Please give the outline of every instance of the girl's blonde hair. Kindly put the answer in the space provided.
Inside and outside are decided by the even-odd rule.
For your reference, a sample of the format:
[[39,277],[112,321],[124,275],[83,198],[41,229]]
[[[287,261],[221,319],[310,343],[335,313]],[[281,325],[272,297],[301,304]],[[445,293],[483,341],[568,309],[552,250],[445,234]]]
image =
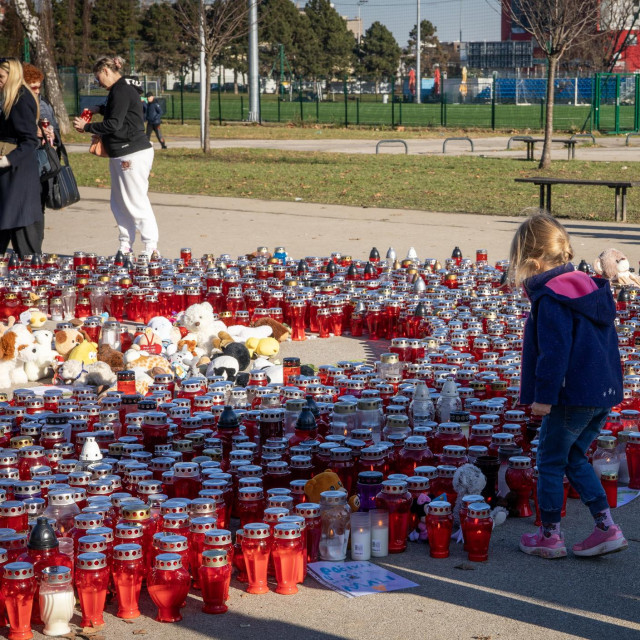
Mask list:
[[36,124],[39,119],[39,100],[24,80],[23,68],[21,63],[18,59],[12,58],[5,58],[0,63],[0,67],[8,73],[8,78],[1,92],[2,98],[2,110],[8,119],[11,110],[19,98],[19,92],[21,87],[28,91],[34,99],[37,107]]
[[516,232],[511,244],[509,273],[510,277],[518,285],[531,276],[554,267],[565,264],[573,258],[573,251],[567,231],[560,223],[547,212],[539,210],[522,223]]
[[96,74],[102,70],[106,68],[110,69],[112,72],[121,73],[125,62],[121,56],[105,56],[107,55],[99,57],[94,64],[93,69],[93,73]]

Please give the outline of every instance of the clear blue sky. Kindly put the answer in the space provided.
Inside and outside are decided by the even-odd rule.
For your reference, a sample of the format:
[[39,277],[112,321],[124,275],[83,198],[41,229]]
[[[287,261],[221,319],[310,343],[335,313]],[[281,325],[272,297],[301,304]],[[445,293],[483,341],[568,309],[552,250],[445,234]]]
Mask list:
[[[500,27],[499,0],[421,0],[421,9],[422,19],[430,20],[437,28],[437,34],[441,41],[459,41],[460,25],[462,28],[462,41],[483,40],[491,41],[500,40]],[[393,33],[400,46],[406,46],[409,31],[416,24],[417,8],[417,0],[368,0],[360,5],[360,9],[364,31],[376,20],[386,25]],[[341,15],[353,18],[358,17],[358,0],[333,0],[334,6]]]

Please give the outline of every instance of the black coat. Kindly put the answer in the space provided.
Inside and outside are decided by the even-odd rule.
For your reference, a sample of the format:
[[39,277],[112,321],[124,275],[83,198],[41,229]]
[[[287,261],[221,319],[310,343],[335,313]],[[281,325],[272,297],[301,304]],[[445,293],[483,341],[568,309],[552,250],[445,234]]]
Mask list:
[[0,140],[18,144],[17,148],[6,155],[10,163],[9,167],[0,169],[0,230],[25,227],[41,220],[43,216],[40,198],[41,189],[38,164],[35,151],[39,144],[37,133],[37,105],[33,97],[26,89],[22,88],[7,119],[4,112],[0,112]]

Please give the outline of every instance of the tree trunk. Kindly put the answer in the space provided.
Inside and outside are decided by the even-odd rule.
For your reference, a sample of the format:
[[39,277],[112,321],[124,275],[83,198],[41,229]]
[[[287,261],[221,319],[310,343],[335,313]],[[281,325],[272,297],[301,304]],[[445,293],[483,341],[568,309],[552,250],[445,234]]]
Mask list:
[[546,169],[550,167],[551,163],[551,142],[553,135],[553,118],[554,96],[555,80],[558,61],[558,57],[550,56],[548,59],[546,102],[546,118],[543,149],[539,165],[539,169]]
[[237,95],[239,94],[238,79],[238,73],[237,69],[233,69],[234,77],[234,94]]
[[39,19],[33,15],[26,0],[14,0],[16,11],[30,43],[34,48],[39,65],[46,79],[49,99],[57,118],[61,133],[65,134],[70,131],[69,117],[64,102],[56,67],[52,56],[42,35],[41,27]]
[[[205,115],[204,128],[203,151],[207,155],[210,151],[210,114],[211,92],[211,81],[210,81],[212,69],[212,56],[207,54],[205,60],[205,67],[206,71],[205,80]],[[201,83],[201,91],[202,89],[202,81]]]
[[81,50],[81,57],[82,65],[86,65],[87,61],[89,58],[89,53],[91,30],[91,0],[83,0],[82,11],[82,27]]

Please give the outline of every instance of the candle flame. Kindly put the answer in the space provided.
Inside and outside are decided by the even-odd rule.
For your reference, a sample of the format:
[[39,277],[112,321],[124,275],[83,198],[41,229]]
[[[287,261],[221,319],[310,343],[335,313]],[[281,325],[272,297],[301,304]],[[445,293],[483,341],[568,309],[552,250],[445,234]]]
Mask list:
[[332,538],[334,537],[335,533],[333,529],[330,529],[328,533],[329,537]]

